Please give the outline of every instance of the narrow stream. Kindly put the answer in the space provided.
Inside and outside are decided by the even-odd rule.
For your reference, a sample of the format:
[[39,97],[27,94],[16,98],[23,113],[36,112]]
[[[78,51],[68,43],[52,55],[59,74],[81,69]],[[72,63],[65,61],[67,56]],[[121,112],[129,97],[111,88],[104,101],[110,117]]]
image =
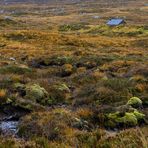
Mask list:
[[18,106],[12,106],[11,104],[7,104],[7,105],[0,106],[0,134],[1,134],[5,136],[14,136],[18,137],[17,136],[18,129],[19,119],[22,117],[28,114],[29,113],[31,112]]
[[18,128],[18,121],[2,121],[0,124],[0,129],[2,133],[2,134],[7,135],[16,135]]

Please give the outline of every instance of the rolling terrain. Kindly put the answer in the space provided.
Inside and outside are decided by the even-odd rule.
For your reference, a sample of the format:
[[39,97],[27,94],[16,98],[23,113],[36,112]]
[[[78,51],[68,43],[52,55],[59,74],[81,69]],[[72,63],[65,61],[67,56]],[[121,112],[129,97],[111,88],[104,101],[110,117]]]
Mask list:
[[[146,0],[117,0],[94,0],[90,1],[86,0],[46,0],[42,1],[24,0],[2,0],[0,3],[0,109],[0,147],[12,147],[49,148],[140,148],[148,148],[148,4]],[[113,27],[106,25],[107,21],[112,18],[121,18],[127,23]]]

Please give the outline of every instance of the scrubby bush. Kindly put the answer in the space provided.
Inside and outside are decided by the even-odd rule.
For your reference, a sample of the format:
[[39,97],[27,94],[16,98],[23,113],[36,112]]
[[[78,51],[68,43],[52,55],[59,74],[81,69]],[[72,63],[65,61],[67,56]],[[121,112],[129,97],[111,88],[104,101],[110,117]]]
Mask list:
[[18,92],[20,95],[21,97],[22,95],[22,97],[26,95],[26,89],[25,91],[26,86],[24,84],[20,83],[14,83],[14,86],[13,84],[14,91]]
[[10,18],[5,18],[7,19],[0,18],[0,26],[5,27],[11,25],[9,26],[13,25],[11,26],[15,25],[18,25],[19,23],[14,20]]
[[147,127],[146,129],[142,128],[129,128],[131,129],[120,131],[122,132],[116,133],[114,134],[116,135],[110,136],[106,137],[108,138],[103,138],[99,141],[98,142],[96,147],[103,148],[107,147],[112,148],[116,148],[123,147],[121,148],[130,147],[139,148],[139,144],[141,148],[143,148],[147,147],[148,143],[146,135],[144,131],[145,130],[147,130]]
[[81,67],[77,68],[77,73],[80,74],[78,73],[82,73],[86,72],[86,67]]
[[132,77],[131,76],[130,81],[141,82],[146,82],[146,80],[144,76],[140,75],[136,75]]
[[61,76],[65,77],[66,76],[70,76],[73,72],[73,66],[70,64],[64,64],[62,67],[61,72]]
[[35,139],[39,142],[48,142],[43,140],[49,140],[49,147],[51,145],[50,144],[56,146],[56,144],[60,146],[64,144],[66,145],[70,145],[70,147],[75,147],[76,145],[79,147],[90,147],[95,146],[98,140],[102,138],[105,134],[104,130],[99,129],[88,131],[86,128],[86,122],[80,118],[79,119],[79,115],[67,109],[57,108],[58,109],[54,109],[51,111],[39,112],[33,113],[29,115],[22,119],[22,121],[20,122],[18,134],[22,137],[26,138],[27,139]]
[[111,79],[109,79],[105,77],[103,78],[97,79],[93,76],[88,77],[87,82],[86,80],[84,81],[87,77],[83,77],[85,76],[81,77],[80,78],[81,83],[83,80],[84,82],[80,85],[85,84],[81,88],[77,93],[77,98],[75,99],[75,103],[81,104],[82,101],[82,104],[95,104],[97,100],[100,104],[112,104],[113,101],[115,103],[113,104],[120,102],[126,102],[128,97],[131,96],[131,92],[130,91],[132,87],[133,84],[131,84],[127,81],[129,80]]
[[74,31],[82,29],[89,29],[89,27],[83,24],[66,24],[59,26],[59,31]]
[[8,98],[7,90],[5,89],[0,89],[0,105],[3,105],[8,104],[12,102],[12,100]]
[[145,86],[147,85],[143,84],[137,84],[135,87],[135,89],[136,91],[141,93],[145,91]]
[[73,58],[69,56],[65,56],[55,55],[57,56],[53,56],[48,58],[47,57],[43,58],[35,59],[27,63],[31,66],[34,67],[49,66],[61,66],[65,64],[71,64],[73,62]]
[[84,132],[86,131],[77,133],[77,136],[76,134],[78,148],[83,148],[81,147],[89,148],[96,147],[97,142],[105,135],[105,132],[102,130],[96,130],[92,132]]
[[141,26],[142,27],[130,26],[122,26],[124,25],[114,27],[112,28],[106,25],[102,25],[94,27],[88,31],[88,33],[97,34],[99,34],[107,36],[130,36],[128,37],[132,36],[133,38],[133,36],[136,37],[134,36],[144,35],[146,34],[146,30],[145,27]]
[[19,135],[23,137],[29,138],[37,136],[42,136],[47,138],[50,140],[62,140],[60,139],[65,137],[64,133],[67,127],[72,127],[75,121],[76,121],[75,119],[77,116],[71,112],[65,109],[56,109],[50,112],[48,112],[32,113],[32,114],[25,117],[20,124],[19,129]]
[[7,97],[6,96],[6,90],[2,89],[0,89],[0,99]]

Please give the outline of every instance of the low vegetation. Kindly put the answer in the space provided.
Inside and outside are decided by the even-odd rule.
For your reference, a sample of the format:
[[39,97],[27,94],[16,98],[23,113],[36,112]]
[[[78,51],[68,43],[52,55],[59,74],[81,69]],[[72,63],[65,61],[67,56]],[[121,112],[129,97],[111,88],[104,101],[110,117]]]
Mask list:
[[[0,109],[1,107],[0,116],[0,147],[10,147],[15,148],[19,147],[44,148],[107,148],[117,148],[115,147],[128,148],[147,148],[148,142],[147,126],[148,122],[148,58],[147,41],[148,29],[146,19],[147,7],[144,7],[139,1],[124,3],[123,8],[115,2],[115,5],[111,4],[109,8],[105,5],[110,1],[106,0],[98,4],[96,1],[90,2],[77,2],[73,3],[64,1],[60,2],[46,2],[47,6],[42,4],[38,5],[31,3],[16,3],[4,5],[0,1],[0,9],[5,10],[0,12]],[[116,15],[123,17],[125,15],[126,24],[113,27],[105,25],[105,21]],[[2,126],[3,121],[7,122],[12,121],[19,122],[14,132],[10,133],[5,131]],[[61,5],[61,9],[57,8],[57,4]],[[100,17],[96,17],[99,13]]]

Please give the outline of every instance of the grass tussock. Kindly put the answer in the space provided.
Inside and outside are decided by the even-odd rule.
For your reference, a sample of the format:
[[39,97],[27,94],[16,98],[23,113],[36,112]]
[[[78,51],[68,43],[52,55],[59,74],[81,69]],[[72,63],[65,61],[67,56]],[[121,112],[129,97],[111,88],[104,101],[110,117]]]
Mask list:
[[[147,148],[148,112],[148,59],[147,40],[148,30],[146,22],[147,18],[146,7],[142,6],[137,0],[134,2],[124,2],[124,6],[113,2],[108,9],[107,3],[110,2],[106,0],[100,3],[96,1],[90,2],[74,2],[66,1],[58,2],[51,1],[45,5],[42,1],[37,1],[38,5],[31,3],[16,3],[4,5],[0,1],[0,105],[0,147],[12,147],[51,148],[114,148],[119,147],[124,148],[129,147],[140,148]],[[107,20],[118,15],[125,19],[127,24],[111,27],[104,24]],[[19,121],[14,134],[9,133],[3,129],[1,122],[11,122],[11,120]],[[56,7],[60,4],[61,8]]]

